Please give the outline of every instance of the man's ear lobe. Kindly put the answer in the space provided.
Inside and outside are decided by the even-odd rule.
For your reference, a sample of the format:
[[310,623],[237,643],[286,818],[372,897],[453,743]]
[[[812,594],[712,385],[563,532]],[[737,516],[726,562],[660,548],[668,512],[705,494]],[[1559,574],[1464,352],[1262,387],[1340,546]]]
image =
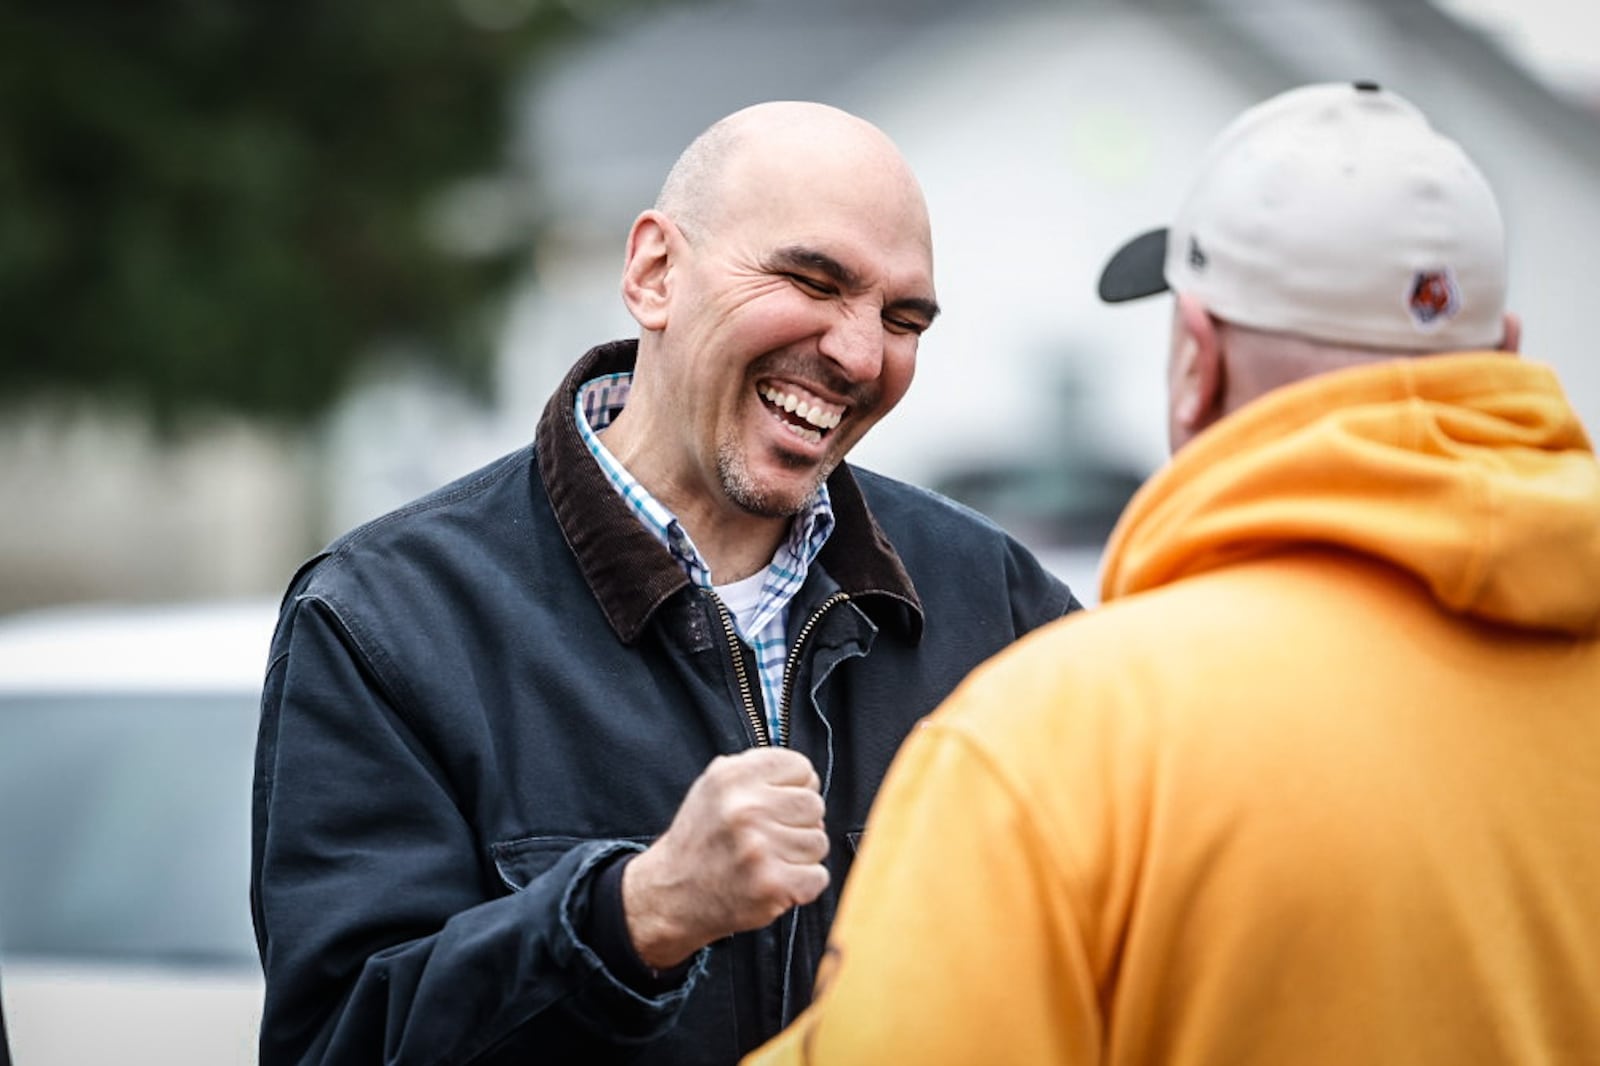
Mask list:
[[671,259],[669,249],[669,219],[650,209],[639,215],[629,233],[621,287],[623,299],[631,314],[643,329],[657,331],[665,327],[667,319],[668,278]]
[[1199,390],[1197,377],[1198,347],[1193,336],[1185,332],[1179,339],[1170,373],[1169,387],[1174,418],[1186,430],[1193,431],[1201,418],[1204,408],[1204,400]]
[[1196,433],[1214,420],[1220,402],[1223,383],[1221,348],[1217,325],[1203,305],[1191,296],[1180,293],[1177,297],[1177,336],[1170,383],[1174,417],[1183,428]]

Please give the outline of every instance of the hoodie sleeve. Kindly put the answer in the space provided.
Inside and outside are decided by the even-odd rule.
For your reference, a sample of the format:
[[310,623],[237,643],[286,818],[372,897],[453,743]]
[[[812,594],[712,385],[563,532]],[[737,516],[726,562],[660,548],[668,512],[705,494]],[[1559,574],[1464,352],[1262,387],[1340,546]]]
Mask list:
[[647,1042],[671,1025],[704,968],[703,956],[677,986],[644,996],[613,975],[578,934],[588,925],[592,880],[609,858],[637,846],[624,841],[589,841],[573,847],[524,883],[512,883],[483,852],[442,771],[410,728],[330,605],[311,596],[290,601],[280,622],[263,696],[254,796],[251,903],[266,981],[260,1060],[263,1066],[292,1063],[439,1063],[472,1061],[513,1037],[562,1061],[583,1061],[601,1046]]

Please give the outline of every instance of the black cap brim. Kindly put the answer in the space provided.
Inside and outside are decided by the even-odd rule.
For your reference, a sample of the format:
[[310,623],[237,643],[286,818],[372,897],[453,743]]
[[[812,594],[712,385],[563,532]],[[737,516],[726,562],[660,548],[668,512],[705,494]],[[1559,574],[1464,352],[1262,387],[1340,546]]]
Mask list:
[[1168,230],[1163,227],[1137,236],[1122,246],[1107,263],[1101,274],[1098,285],[1098,293],[1101,300],[1110,303],[1127,301],[1157,294],[1169,290],[1164,275]]

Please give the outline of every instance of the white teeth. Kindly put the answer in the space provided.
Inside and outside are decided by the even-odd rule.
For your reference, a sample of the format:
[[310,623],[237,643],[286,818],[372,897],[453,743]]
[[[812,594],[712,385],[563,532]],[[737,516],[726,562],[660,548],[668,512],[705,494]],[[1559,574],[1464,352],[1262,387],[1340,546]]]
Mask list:
[[[842,413],[828,413],[821,403],[810,404],[794,395],[781,392],[776,387],[768,386],[761,390],[761,395],[776,407],[786,412],[794,413],[821,431],[831,430],[839,424],[842,418]],[[820,434],[790,424],[798,435],[810,440],[813,435],[820,440]]]

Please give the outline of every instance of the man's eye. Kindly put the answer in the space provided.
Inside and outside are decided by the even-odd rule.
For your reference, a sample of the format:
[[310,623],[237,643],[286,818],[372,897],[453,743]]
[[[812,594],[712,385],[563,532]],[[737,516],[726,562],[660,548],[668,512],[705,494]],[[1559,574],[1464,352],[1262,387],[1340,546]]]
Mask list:
[[811,293],[818,295],[833,295],[836,290],[830,285],[820,282],[801,274],[788,274],[787,277],[801,287]]
[[882,319],[891,332],[915,335],[920,335],[928,328],[928,324],[920,321],[886,316]]

